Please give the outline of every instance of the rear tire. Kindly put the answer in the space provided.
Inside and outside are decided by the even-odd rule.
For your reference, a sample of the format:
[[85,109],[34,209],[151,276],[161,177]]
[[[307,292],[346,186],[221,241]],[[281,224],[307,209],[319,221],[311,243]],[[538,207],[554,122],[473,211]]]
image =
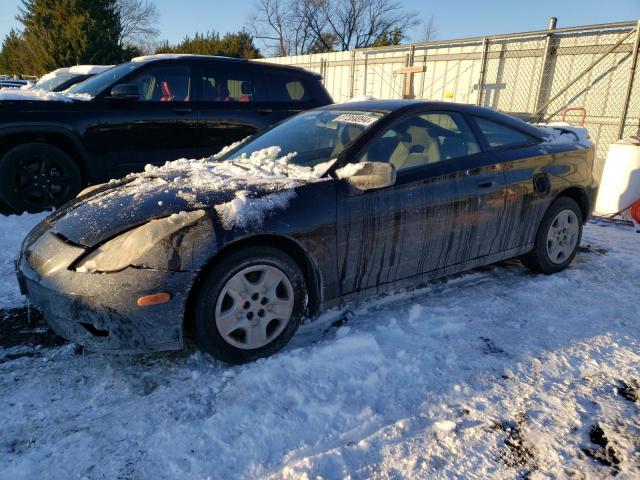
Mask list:
[[545,214],[538,228],[533,249],[521,258],[522,263],[528,268],[536,273],[551,274],[564,270],[573,260],[578,250],[582,236],[583,224],[581,209],[575,201],[568,197],[559,197],[551,205]]
[[303,275],[295,261],[280,250],[270,247],[251,247],[233,253],[221,260],[206,274],[195,299],[194,318],[194,331],[197,343],[206,351],[219,360],[234,364],[241,364],[274,354],[287,344],[297,329],[306,308],[307,291]]
[[60,206],[75,197],[82,187],[82,178],[80,170],[72,158],[62,150],[54,146],[43,143],[34,142],[16,146],[4,154],[0,160],[0,199],[18,214],[24,211],[32,213]]

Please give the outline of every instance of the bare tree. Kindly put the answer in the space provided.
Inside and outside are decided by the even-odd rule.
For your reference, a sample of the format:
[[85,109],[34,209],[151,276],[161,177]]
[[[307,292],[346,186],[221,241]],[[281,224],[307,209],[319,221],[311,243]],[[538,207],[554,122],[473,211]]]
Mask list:
[[121,31],[119,39],[119,43],[124,46],[134,46],[147,51],[159,33],[159,31],[156,26],[159,19],[159,12],[157,6],[152,1],[146,0],[117,0],[117,6],[121,24]]
[[256,13],[250,20],[249,26],[257,39],[262,39],[279,55],[291,55],[325,51],[344,50],[368,47],[395,32],[400,32],[403,36],[420,23],[415,13],[405,10],[400,3],[393,0],[257,0]]
[[432,41],[436,39],[437,29],[435,22],[435,18],[432,14],[424,23],[424,27],[422,37],[418,40],[424,42],[428,42]]

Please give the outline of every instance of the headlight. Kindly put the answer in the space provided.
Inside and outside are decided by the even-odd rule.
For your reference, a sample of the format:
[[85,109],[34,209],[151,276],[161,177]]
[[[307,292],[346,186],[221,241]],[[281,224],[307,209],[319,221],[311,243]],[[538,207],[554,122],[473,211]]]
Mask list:
[[205,215],[204,209],[190,212],[181,212],[162,219],[153,220],[141,226],[120,235],[102,245],[83,258],[76,267],[76,271],[82,273],[89,273],[99,272],[104,273],[120,271],[132,264],[159,242],[172,234],[189,225],[194,223]]
[[76,198],[86,195],[92,192],[105,185],[107,183],[100,183],[102,184],[97,184],[87,187],[81,191],[76,195]]

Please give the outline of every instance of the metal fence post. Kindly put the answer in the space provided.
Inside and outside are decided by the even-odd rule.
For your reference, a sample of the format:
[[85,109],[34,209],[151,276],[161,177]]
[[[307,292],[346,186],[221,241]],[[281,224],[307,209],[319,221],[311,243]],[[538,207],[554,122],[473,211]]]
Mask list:
[[368,56],[366,52],[364,52],[364,64],[363,85],[363,95],[366,96],[367,94],[367,85],[368,65]]
[[349,84],[349,98],[353,98],[354,94],[355,82],[355,64],[356,52],[357,51],[353,50],[350,53],[351,59],[350,63]]
[[553,65],[554,67],[553,56],[555,55],[554,40],[554,36],[553,32],[556,28],[557,22],[557,17],[550,17],[548,29],[549,31],[546,38],[539,79],[536,94],[536,102],[534,107],[534,111],[538,111],[545,102],[549,92],[549,83],[553,78]]
[[327,65],[327,61],[325,58],[321,58],[320,61],[320,74],[322,78],[322,83],[326,88],[326,77]]
[[640,21],[639,19],[636,29],[636,33],[633,52],[630,66],[629,77],[625,94],[625,99],[623,105],[623,110],[619,126],[617,138],[622,139],[624,135],[624,131],[629,108],[629,105],[631,98],[635,76],[636,67],[640,48]]
[[476,104],[478,106],[482,106],[483,93],[485,81],[486,71],[486,67],[488,55],[489,39],[488,37],[483,37],[483,46],[481,60],[480,74],[478,82],[478,92]]

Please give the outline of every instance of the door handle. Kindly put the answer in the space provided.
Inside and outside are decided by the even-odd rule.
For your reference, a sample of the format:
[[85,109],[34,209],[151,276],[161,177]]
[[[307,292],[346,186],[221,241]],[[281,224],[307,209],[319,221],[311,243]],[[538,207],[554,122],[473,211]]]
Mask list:
[[184,114],[192,112],[192,109],[190,108],[176,108],[172,110],[177,114],[180,115],[180,114]]
[[478,182],[477,185],[479,188],[483,188],[483,189],[492,187],[495,183],[495,181],[491,180],[484,180]]
[[272,109],[268,108],[257,108],[256,111],[261,114],[265,114],[272,113],[273,111]]

